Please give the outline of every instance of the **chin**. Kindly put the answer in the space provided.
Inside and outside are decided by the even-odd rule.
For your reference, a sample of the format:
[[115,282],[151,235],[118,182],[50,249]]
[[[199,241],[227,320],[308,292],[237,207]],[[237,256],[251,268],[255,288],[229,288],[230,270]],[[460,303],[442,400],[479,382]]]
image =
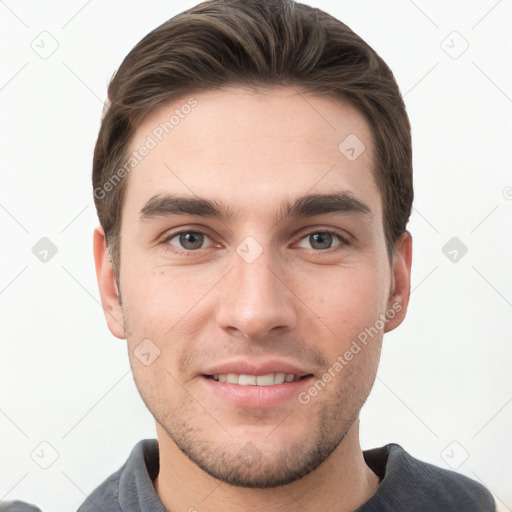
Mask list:
[[[231,486],[250,488],[272,488],[289,484],[302,478],[320,466],[333,452],[342,441],[348,428],[338,433],[326,430],[320,426],[315,430],[312,425],[301,434],[295,431],[293,436],[285,429],[277,435],[275,431],[276,425],[264,429],[244,428],[244,433],[228,442],[224,439],[211,439],[205,430],[197,427],[192,429],[188,426],[175,424],[162,426],[179,450],[201,469],[214,478]],[[271,442],[268,437],[272,436]]]
[[262,454],[260,450],[249,441],[237,452],[231,456],[224,454],[214,460],[202,457],[193,461],[207,473],[216,479],[232,486],[248,488],[273,488],[289,484],[302,478],[315,469],[323,462],[325,455],[317,453],[305,458],[299,458],[288,450],[279,452],[269,456]]

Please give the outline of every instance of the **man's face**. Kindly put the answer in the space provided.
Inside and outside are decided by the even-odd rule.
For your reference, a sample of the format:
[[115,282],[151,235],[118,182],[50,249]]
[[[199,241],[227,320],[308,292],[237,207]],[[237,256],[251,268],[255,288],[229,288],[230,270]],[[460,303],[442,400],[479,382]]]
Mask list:
[[[271,89],[260,93],[234,88],[194,95],[196,107],[182,109],[188,98],[155,111],[141,124],[130,146],[131,152],[148,144],[148,136],[157,143],[129,174],[122,212],[120,284],[123,307],[117,313],[124,329],[110,319],[110,329],[119,337],[126,336],[135,382],[158,427],[194,462],[215,477],[232,484],[262,487],[288,483],[312,471],[335,450],[355,420],[372,386],[377,369],[383,332],[399,324],[406,309],[398,314],[393,293],[396,277],[387,255],[383,227],[382,200],[372,172],[372,142],[367,122],[352,106],[329,98],[298,95],[292,88]],[[182,114],[178,123],[163,137],[161,127],[178,109]],[[392,308],[394,321],[381,322]]]

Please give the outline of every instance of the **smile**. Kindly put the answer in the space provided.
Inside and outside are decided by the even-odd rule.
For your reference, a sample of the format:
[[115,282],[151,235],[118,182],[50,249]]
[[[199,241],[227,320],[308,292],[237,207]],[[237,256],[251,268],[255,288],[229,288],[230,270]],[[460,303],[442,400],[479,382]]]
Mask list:
[[254,375],[244,374],[228,373],[226,374],[218,374],[210,376],[213,380],[224,383],[237,384],[243,386],[271,386],[277,384],[289,383],[301,379],[298,375],[291,373],[271,373],[263,375]]
[[246,409],[263,409],[282,406],[286,403],[297,403],[297,396],[306,389],[314,378],[313,374],[276,372],[270,373],[253,371],[255,373],[223,373],[205,374],[201,375],[201,381],[207,395],[213,400],[220,400],[223,404]]

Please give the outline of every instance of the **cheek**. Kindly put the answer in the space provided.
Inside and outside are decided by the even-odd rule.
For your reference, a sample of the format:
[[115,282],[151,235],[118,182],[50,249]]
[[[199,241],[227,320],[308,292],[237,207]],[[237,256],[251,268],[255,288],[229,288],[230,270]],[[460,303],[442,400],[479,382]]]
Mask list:
[[[203,337],[202,331],[212,325],[212,311],[205,297],[218,280],[197,271],[193,274],[189,269],[168,267],[142,272],[133,272],[127,285],[123,290],[123,306],[130,362],[137,387],[144,399],[153,402],[164,389],[173,389],[177,385],[176,380],[184,385],[182,373],[184,362]],[[148,359],[148,352],[150,360],[154,359],[149,366],[144,366]],[[178,387],[177,395],[181,394]]]
[[180,330],[190,316],[194,316],[198,311],[197,306],[219,278],[214,279],[208,274],[201,275],[186,268],[178,268],[162,267],[143,272],[127,267],[126,274],[133,270],[129,278],[125,280],[126,286],[123,286],[123,303],[128,314],[131,326],[135,332],[144,329],[147,336],[154,336],[159,339]]
[[380,314],[385,311],[386,303],[386,280],[383,274],[370,268],[361,269],[348,268],[339,270],[324,276],[316,276],[314,280],[310,278],[302,279],[300,292],[306,311],[304,326],[311,325],[311,319],[318,319],[313,323],[329,330],[335,339],[335,344],[350,342],[366,329],[374,325]]

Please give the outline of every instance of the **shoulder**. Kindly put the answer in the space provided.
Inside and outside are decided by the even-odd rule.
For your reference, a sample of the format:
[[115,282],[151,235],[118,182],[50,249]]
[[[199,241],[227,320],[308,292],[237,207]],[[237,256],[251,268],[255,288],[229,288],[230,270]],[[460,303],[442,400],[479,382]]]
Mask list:
[[116,512],[123,510],[139,510],[144,503],[158,503],[158,498],[152,485],[152,480],[158,473],[159,458],[158,443],[156,439],[145,439],[136,444],[127,460],[116,472],[111,475],[91,493],[78,510],[78,512]]
[[0,512],[40,512],[42,511],[37,507],[21,501],[15,500],[17,501],[0,501]]
[[360,510],[365,512],[375,510],[395,510],[422,511],[426,512],[439,510],[448,511],[463,510],[467,512],[492,512],[496,511],[494,500],[490,492],[479,483],[461,474],[418,460],[406,452],[400,445],[392,443],[383,447],[364,452],[366,463],[377,473],[383,473],[380,486],[377,492]]
[[118,499],[119,491],[119,482],[121,475],[126,467],[126,462],[119,470],[112,474],[104,481],[90,494],[79,508],[77,512],[96,512],[100,510],[103,512],[121,512]]

